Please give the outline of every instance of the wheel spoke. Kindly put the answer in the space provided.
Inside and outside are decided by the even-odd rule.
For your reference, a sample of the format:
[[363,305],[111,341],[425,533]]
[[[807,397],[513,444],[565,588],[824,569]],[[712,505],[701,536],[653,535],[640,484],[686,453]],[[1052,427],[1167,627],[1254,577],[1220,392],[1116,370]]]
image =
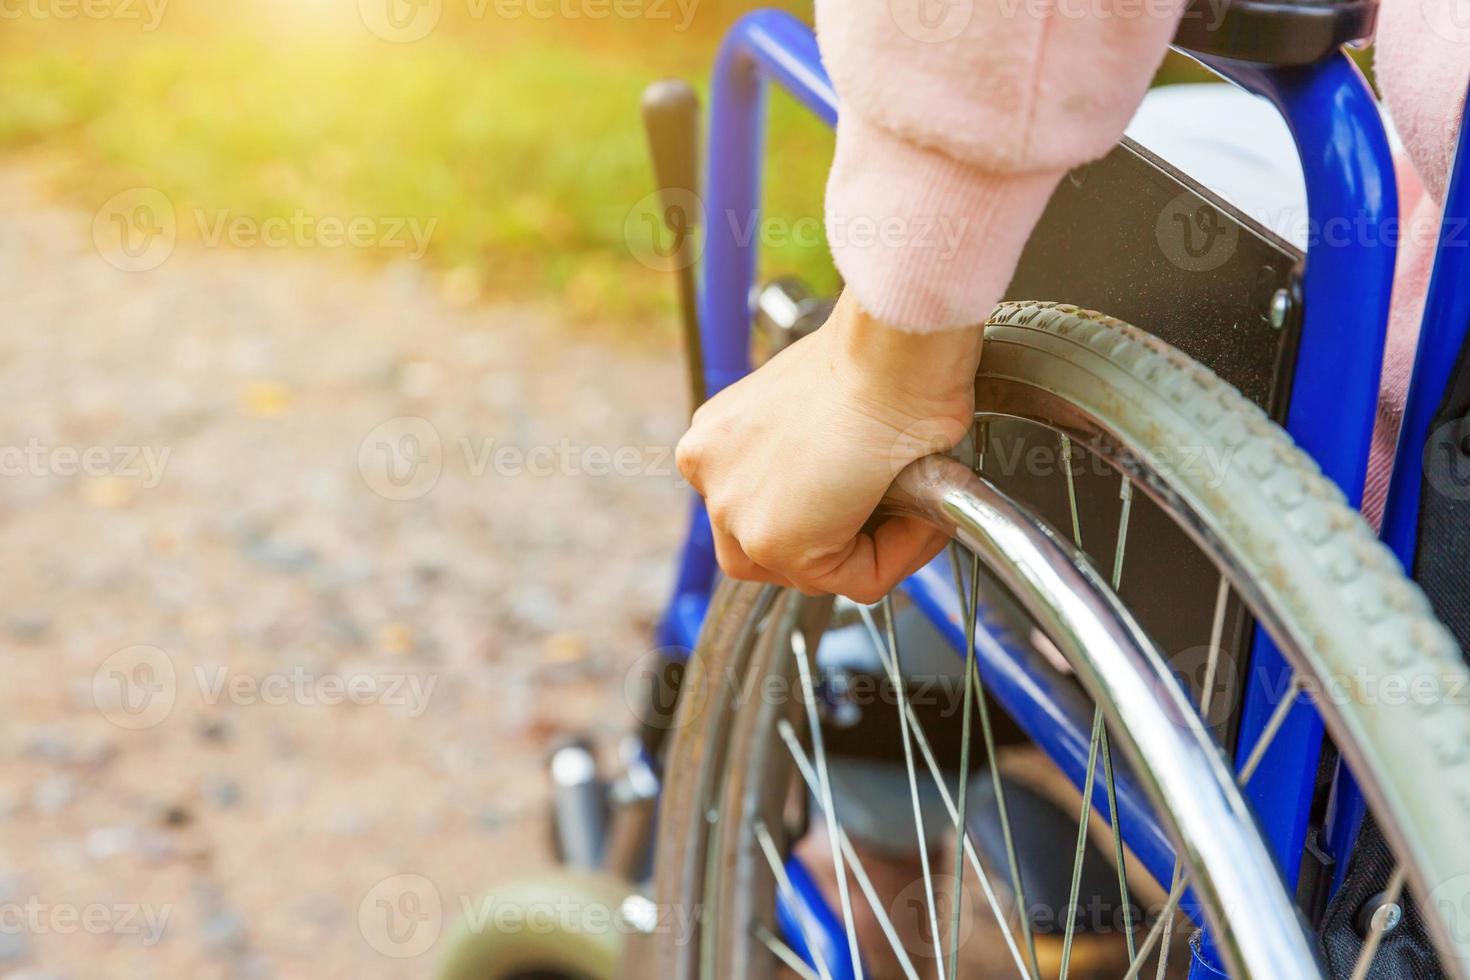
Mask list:
[[[961,759],[954,826],[957,843],[966,840],[968,833],[966,815],[970,766],[972,704],[978,706],[988,766],[991,773],[1016,906],[1029,961],[1031,980],[1039,980],[1039,967],[1008,814],[984,689],[974,653],[979,605],[979,555],[971,555],[969,585],[967,591],[960,561],[960,548],[957,542],[951,544],[950,554],[956,585],[966,623]],[[989,437],[989,420],[981,419],[976,424],[971,456],[971,468],[977,472],[982,470]],[[961,903],[957,901],[952,914],[951,933],[951,974],[958,976],[959,938]],[[963,897],[965,847],[956,846],[954,880]]]
[[[896,930],[844,828],[839,823],[837,827],[840,846],[853,873],[905,974],[911,980],[919,980],[917,972],[898,936]],[[785,718],[778,721],[778,732],[785,743],[810,792],[817,794],[817,777],[792,725]]]
[[1224,621],[1231,589],[1228,578],[1222,574],[1218,587],[1203,687],[1200,698],[1200,710],[1207,726],[1213,705],[1214,687],[1217,676],[1219,660],[1223,642]]
[[1078,906],[1081,874],[1086,852],[1087,834],[1090,817],[1099,746],[1103,727],[1103,714],[1099,710],[1095,715],[1091,736],[1078,832],[1074,855],[1068,906],[1065,910],[1066,924],[1059,980],[1067,980],[1076,922],[1076,911]]
[[862,980],[863,974],[849,888],[843,860],[836,834],[837,822],[819,715],[816,706],[811,664],[804,633],[798,628],[792,631],[790,639],[796,658],[819,781],[819,798],[824,812],[852,963],[857,980]]
[[1121,980],[1135,980],[1144,962],[1162,934],[1172,927],[1165,923],[1171,923],[1186,887],[1186,881],[1176,874],[1176,879],[1159,918],[1150,930],[1127,971]]
[[[1277,735],[1302,689],[1302,678],[1293,672],[1286,692],[1274,711],[1245,764],[1241,768],[1236,777],[1237,785],[1244,787],[1255,773],[1257,767]],[[1178,865],[1176,860],[1176,882],[1164,907],[1163,913],[1154,924],[1123,980],[1131,980],[1138,975],[1139,970],[1160,935],[1170,928],[1170,922],[1185,889],[1186,881],[1178,872]]]
[[1286,691],[1270,717],[1266,726],[1239,773],[1238,780],[1242,787],[1249,781],[1294,706],[1303,686],[1303,681],[1299,674],[1293,672]]
[[[1010,878],[1030,967],[1028,975],[1035,980],[1039,980],[1040,972],[1033,933],[1011,825],[984,685],[974,655],[967,658],[966,674],[972,674],[977,708],[1009,867]],[[963,614],[967,621],[967,646],[973,652],[977,632],[979,557],[972,554],[970,584],[967,589],[958,558],[959,546],[955,543],[951,548],[952,565]],[[962,775],[960,797],[965,799],[964,780]],[[967,698],[971,678],[966,676]],[[964,822],[957,816],[956,827]]]
[[805,980],[821,980],[819,974],[815,972],[785,943],[773,935],[763,926],[758,926],[755,931],[756,937],[780,960],[789,968]]
[[820,980],[832,980],[828,967],[817,950],[807,929],[807,924],[804,918],[799,912],[801,905],[786,870],[776,845],[763,821],[757,821],[753,828],[760,846],[781,891],[786,897],[793,911],[793,919],[807,947],[812,953]]
[[[1131,919],[1126,867],[1117,800],[1115,776],[1106,724],[1101,730],[1100,749],[1102,758],[1117,877],[1122,907],[1124,935],[1130,961],[1137,957]],[[1133,494],[1131,483],[1125,474],[1120,485],[1121,508],[1111,584],[1115,593],[1120,591]]]
[[[1223,638],[1224,619],[1230,593],[1229,577],[1222,575],[1219,582],[1213,617],[1204,682],[1200,695],[1200,712],[1207,726],[1213,702],[1214,688]],[[1169,912],[1160,920],[1164,922],[1161,948],[1155,980],[1165,980],[1171,949],[1174,916]],[[1172,878],[1171,893],[1179,886],[1181,878],[1181,865],[1176,857]]]
[[[1387,924],[1382,915],[1375,914],[1370,924],[1369,932],[1351,975],[1351,980],[1365,980],[1381,942],[1387,930]],[[1406,866],[1400,865],[1395,870],[1385,891],[1385,905],[1395,905],[1399,903],[1405,882],[1407,871]]]
[[[963,847],[980,882],[988,903],[1002,931],[1002,936],[1021,975],[1029,975],[1010,924],[1006,918],[987,872],[982,863],[971,836],[967,829],[962,839]],[[955,817],[957,809],[928,739],[911,705],[904,701],[902,708],[915,744],[919,747],[933,782],[951,819]],[[889,653],[885,642],[867,607],[859,606],[859,612],[886,671],[893,673],[896,661]]]
[[1080,550],[1082,546],[1080,523],[1074,477],[1071,465],[1072,459],[1071,442],[1070,437],[1063,433],[1060,437],[1060,451],[1067,490],[1074,544]]
[[901,673],[894,613],[891,596],[885,596],[882,601],[885,623],[889,674],[899,705],[900,726],[911,802],[913,813],[934,951],[940,980],[945,980],[945,972],[940,931],[927,837],[925,831],[914,763],[907,705],[907,696]]
[[[966,620],[966,650],[964,660],[964,690],[962,706],[960,767],[957,792],[957,809],[954,815],[954,832],[957,845],[967,831],[966,817],[968,781],[970,762],[972,705],[975,697],[974,668],[975,613],[978,602],[978,565],[973,565]],[[950,974],[958,978],[958,966],[960,923],[963,904],[964,858],[963,847],[956,845],[954,860],[954,880],[957,893],[951,913],[950,943]]]

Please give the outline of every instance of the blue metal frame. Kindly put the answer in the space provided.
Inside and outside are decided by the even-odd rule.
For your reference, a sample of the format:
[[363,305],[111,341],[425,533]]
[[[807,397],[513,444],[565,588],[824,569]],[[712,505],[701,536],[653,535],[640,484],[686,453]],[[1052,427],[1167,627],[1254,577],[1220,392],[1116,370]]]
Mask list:
[[[1324,232],[1308,251],[1303,283],[1305,314],[1285,427],[1354,505],[1360,505],[1374,419],[1395,256],[1396,189],[1390,152],[1373,93],[1351,60],[1341,54],[1313,67],[1280,69],[1212,59],[1208,67],[1275,104],[1293,133],[1306,179],[1312,227]],[[709,141],[701,307],[706,389],[711,395],[750,372],[749,337],[756,258],[754,243],[737,237],[736,229],[749,227],[759,208],[766,88],[778,83],[830,126],[837,120],[837,99],[810,29],[787,13],[760,11],[740,19],[725,39],[715,68]],[[1404,428],[1404,446],[1391,485],[1384,535],[1405,564],[1412,560],[1424,436],[1470,323],[1470,290],[1453,288],[1470,274],[1470,249],[1440,246]],[[1090,719],[1001,632],[980,631],[976,656],[992,694],[1077,785],[1084,780]],[[1323,737],[1322,723],[1305,698],[1289,719],[1246,790],[1288,882],[1297,880]],[[696,497],[673,600],[659,629],[663,645],[693,648],[717,573],[707,515]],[[840,925],[796,860],[790,866],[800,908],[778,900],[778,916],[792,946],[810,961],[814,951],[792,930],[797,919],[831,933],[815,941],[835,977],[853,972]],[[1257,633],[1243,706],[1237,764],[1243,761],[1285,688],[1290,669],[1268,638]],[[1173,866],[1173,847],[1146,802],[1125,776],[1118,789],[1126,843],[1156,878],[1167,881]],[[957,598],[948,569],[936,562],[906,582],[906,592],[958,649],[964,645]],[[1327,845],[1343,867],[1363,811],[1362,797],[1344,770],[1334,788]],[[1446,224],[1470,215],[1470,178],[1462,179],[1460,163],[1470,158],[1464,133],[1446,208]],[[1219,975],[1207,936],[1195,944],[1195,977]],[[1342,241],[1328,222],[1345,220],[1351,233]]]
[[[1220,60],[1208,63],[1221,75],[1272,102],[1290,127],[1304,172],[1310,219],[1319,239],[1309,243],[1303,286],[1305,312],[1285,428],[1356,508],[1361,502],[1375,417],[1396,251],[1391,230],[1397,223],[1397,195],[1391,153],[1378,107],[1363,75],[1342,52],[1310,68],[1270,68]],[[1287,882],[1296,883],[1300,870],[1324,735],[1321,718],[1304,697],[1289,715],[1245,791]],[[1286,688],[1292,671],[1264,631],[1256,631],[1237,741],[1237,766],[1245,762]],[[1345,822],[1328,836],[1343,851],[1335,856],[1341,865],[1356,831],[1355,786],[1348,780],[1339,785],[1337,815]],[[1220,970],[1207,936],[1196,944],[1191,976],[1211,976]],[[1351,231],[1344,241],[1329,233],[1329,222],[1346,220]]]

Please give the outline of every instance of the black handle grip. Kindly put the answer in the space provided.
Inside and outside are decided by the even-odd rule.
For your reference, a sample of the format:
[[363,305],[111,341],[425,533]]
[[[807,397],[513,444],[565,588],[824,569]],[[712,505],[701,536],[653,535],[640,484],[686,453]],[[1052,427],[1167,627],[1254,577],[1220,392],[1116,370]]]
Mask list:
[[[657,185],[661,193],[666,215],[671,208],[689,209],[690,196],[698,193],[700,103],[694,90],[685,80],[667,79],[652,83],[645,91],[642,102],[642,113],[649,141]],[[687,214],[687,218],[691,223],[697,220],[699,214]]]
[[697,305],[695,237],[703,213],[698,196],[700,106],[697,94],[686,81],[672,79],[655,82],[646,89],[642,102],[642,113],[648,137],[660,198],[663,223],[674,235],[678,251],[675,266],[691,406],[696,409],[705,399],[702,344]]

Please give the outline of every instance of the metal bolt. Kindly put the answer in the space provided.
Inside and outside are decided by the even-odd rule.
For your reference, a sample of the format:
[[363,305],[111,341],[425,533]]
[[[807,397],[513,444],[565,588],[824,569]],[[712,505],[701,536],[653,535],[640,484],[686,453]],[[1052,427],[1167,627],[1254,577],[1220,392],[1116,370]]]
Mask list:
[[1365,938],[1376,927],[1385,936],[1391,932],[1403,921],[1403,909],[1400,903],[1387,901],[1387,892],[1379,892],[1366,900],[1359,910],[1355,920],[1359,931]]
[[635,894],[627,897],[619,908],[620,917],[637,932],[646,935],[652,935],[658,924],[658,910],[656,905],[649,899],[641,895]]
[[1273,328],[1282,329],[1285,325],[1291,310],[1291,297],[1289,291],[1285,288],[1279,288],[1273,294],[1270,302],[1269,313],[1269,319]]

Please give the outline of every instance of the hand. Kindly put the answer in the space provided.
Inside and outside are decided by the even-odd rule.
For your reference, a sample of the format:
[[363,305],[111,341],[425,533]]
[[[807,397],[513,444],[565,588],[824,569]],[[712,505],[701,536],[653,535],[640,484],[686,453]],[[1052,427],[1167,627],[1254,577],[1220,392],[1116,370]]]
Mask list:
[[872,603],[942,550],[948,539],[916,518],[889,518],[872,527],[867,524],[898,471],[915,459],[952,448],[965,435],[972,421],[974,375],[979,362],[982,332],[978,327],[923,334],[900,332],[873,319],[844,294],[827,324],[702,405],[677,450],[678,468],[707,502],[719,564],[730,577],[795,587],[809,593],[833,593]]

